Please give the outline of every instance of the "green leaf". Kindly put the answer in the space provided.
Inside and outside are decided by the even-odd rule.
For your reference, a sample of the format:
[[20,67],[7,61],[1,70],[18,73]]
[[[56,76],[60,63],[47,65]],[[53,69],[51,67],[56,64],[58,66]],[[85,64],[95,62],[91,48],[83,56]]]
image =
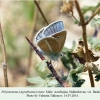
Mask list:
[[79,80],[79,76],[78,75],[77,76],[75,72],[74,74],[70,74],[70,78],[73,80],[73,84]]
[[62,52],[65,53],[69,50],[65,47],[63,47]]
[[93,74],[97,74],[100,73],[99,67],[98,63],[97,65],[93,63],[92,62],[93,69],[92,67]]
[[84,69],[82,65],[81,67],[79,67],[75,69],[74,69],[71,71],[70,72],[68,78],[68,79],[73,85],[74,87],[75,85],[79,80],[80,78],[78,74],[84,71],[82,70]]
[[50,78],[54,76],[50,73],[46,75],[46,78]]
[[96,18],[99,20],[100,20],[100,18]]
[[100,71],[95,77],[95,81],[98,81],[96,82],[100,81]]
[[38,67],[38,70],[42,72],[44,72],[45,71],[47,66],[46,61],[47,60],[43,60],[43,61],[39,63],[34,67]]
[[95,24],[93,23],[95,23],[97,19],[95,18],[93,18],[90,22],[91,26],[94,27],[95,27]]
[[82,9],[83,14],[84,14],[89,11],[92,11],[93,13],[94,7],[92,6],[84,6]]
[[79,22],[75,20],[74,23],[75,24],[79,24]]
[[31,78],[27,78],[28,82],[34,84],[34,85],[30,87],[53,87],[57,85],[58,83],[55,79],[51,79],[45,78],[47,79],[43,79],[39,76],[38,76]]
[[69,70],[71,69],[71,65],[69,61],[67,60],[69,60],[67,56],[64,55],[61,59],[62,62],[66,69]]
[[[100,1],[99,4],[98,2],[96,6],[84,6],[82,9],[83,14],[87,13],[88,11],[92,11],[90,12],[94,13],[96,9],[100,6]],[[99,16],[100,12],[100,10],[98,13]]]
[[39,76],[38,76],[31,78],[27,78],[28,82],[31,83],[39,85],[42,85],[40,86],[44,85],[46,81]]
[[97,21],[94,22],[94,25],[99,24],[100,26],[100,18],[98,18]]
[[[61,60],[66,69],[71,70],[69,69],[76,68],[77,67],[74,61],[74,58],[72,56],[72,50],[74,48],[76,47],[73,46],[72,48],[72,49],[68,49],[69,48],[64,47],[62,51],[63,55],[64,54],[61,58]],[[73,45],[76,45],[75,44],[75,42],[73,42]]]
[[96,44],[98,45],[95,45],[94,49],[96,50],[94,51],[100,51],[100,43]]
[[93,37],[89,37],[88,35],[87,39],[88,41],[92,46],[92,48],[95,48],[96,45],[100,43],[100,39]]
[[79,67],[70,71],[70,74],[75,74],[78,73],[76,74],[83,72],[84,68],[82,65],[81,67]]
[[69,76],[63,76],[62,79],[64,81],[66,81],[68,77]]
[[84,19],[87,20],[89,19],[89,16],[85,16]]
[[81,85],[86,81],[83,79],[81,79],[77,81],[74,85],[74,87],[81,87]]
[[57,80],[54,79],[54,80],[49,81],[47,85],[48,86],[50,87],[55,86],[58,84]]

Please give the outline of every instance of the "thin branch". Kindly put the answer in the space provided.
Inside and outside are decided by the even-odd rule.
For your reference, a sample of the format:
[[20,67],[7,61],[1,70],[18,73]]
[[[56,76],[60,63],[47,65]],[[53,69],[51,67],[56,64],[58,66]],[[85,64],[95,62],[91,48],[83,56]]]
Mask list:
[[35,0],[34,1],[34,2],[37,7],[43,18],[47,24],[48,25],[49,24],[47,20],[40,7],[37,1]]
[[[47,66],[55,78],[61,85],[61,86],[66,87],[68,87],[68,84],[64,81],[62,81],[61,77],[58,75],[51,63],[52,62],[48,62],[47,60],[46,64],[47,62]],[[34,45],[34,44],[30,42],[30,40],[26,37],[27,40],[31,46],[36,52],[41,59],[41,60],[45,60],[45,58]]]
[[70,14],[72,13],[67,13],[70,15],[74,18],[76,22],[80,24],[80,23],[77,19],[73,14],[74,13]]
[[100,5],[93,14],[85,23],[86,24],[88,24],[92,19],[95,15],[97,15],[100,10]]
[[[88,49],[87,41],[86,36],[86,27],[84,17],[82,12],[81,11],[80,5],[79,4],[77,0],[75,0],[76,9],[77,9],[80,19],[80,23],[83,31],[83,35],[82,33],[84,42],[85,47],[86,55],[85,53],[86,59],[87,60],[85,61],[90,62],[90,55]],[[92,87],[96,86],[94,85],[94,81],[93,76],[91,70],[88,70],[90,80],[91,86]]]
[[77,21],[75,22],[80,23],[74,15],[72,13],[72,17]]
[[7,61],[6,50],[4,40],[1,26],[1,21],[0,24],[0,39],[3,53],[4,62],[2,63],[4,74],[5,87],[8,87],[8,83],[7,70]]
[[81,11],[80,6],[77,0],[75,0],[76,9],[77,9],[80,19],[80,22],[83,24],[85,22],[83,14]]

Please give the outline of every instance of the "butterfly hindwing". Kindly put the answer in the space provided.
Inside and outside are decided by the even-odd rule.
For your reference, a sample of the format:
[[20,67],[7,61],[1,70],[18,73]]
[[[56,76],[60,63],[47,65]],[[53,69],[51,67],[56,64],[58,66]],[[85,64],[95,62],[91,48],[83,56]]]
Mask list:
[[60,46],[59,43],[55,38],[51,37],[46,37],[48,38],[44,38],[37,43],[37,44],[45,54],[49,54],[52,53],[50,54],[56,53],[60,53],[59,50]]

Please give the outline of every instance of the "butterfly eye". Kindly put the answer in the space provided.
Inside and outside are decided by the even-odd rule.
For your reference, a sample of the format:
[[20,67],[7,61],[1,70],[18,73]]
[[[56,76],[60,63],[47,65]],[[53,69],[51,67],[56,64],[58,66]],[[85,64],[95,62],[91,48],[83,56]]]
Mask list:
[[63,55],[63,53],[60,53],[61,58]]
[[57,38],[59,39],[59,35]]

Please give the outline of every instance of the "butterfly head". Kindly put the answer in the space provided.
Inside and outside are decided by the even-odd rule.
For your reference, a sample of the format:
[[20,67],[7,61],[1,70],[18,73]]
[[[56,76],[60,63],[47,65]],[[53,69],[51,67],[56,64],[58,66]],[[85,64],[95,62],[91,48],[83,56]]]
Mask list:
[[58,61],[59,59],[60,58],[61,58],[63,54],[61,53],[58,54],[54,53],[52,54],[46,55],[51,59],[49,60]]

